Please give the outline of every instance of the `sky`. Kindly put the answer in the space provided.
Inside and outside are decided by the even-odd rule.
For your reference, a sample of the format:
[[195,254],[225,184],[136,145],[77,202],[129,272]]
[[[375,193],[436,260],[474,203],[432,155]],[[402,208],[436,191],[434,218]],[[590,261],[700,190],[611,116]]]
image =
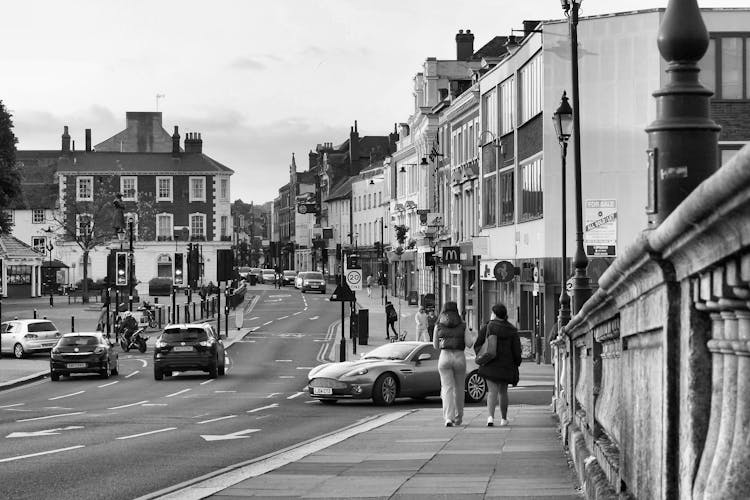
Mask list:
[[[3,2],[3,23],[0,32],[0,98],[13,115],[19,150],[59,148],[63,126],[67,124],[79,150],[84,145],[84,130],[91,127],[93,145],[124,129],[126,111],[162,111],[164,128],[171,133],[176,124],[184,140],[186,132],[201,132],[204,153],[234,170],[231,199],[262,203],[273,200],[288,178],[293,153],[300,172],[308,169],[308,152],[325,141],[340,145],[357,119],[359,135],[386,135],[413,113],[412,79],[427,58],[456,59],[455,36],[460,28],[475,33],[475,51],[493,38],[523,28],[523,20],[563,19],[559,0],[269,0],[73,0],[12,0]],[[667,0],[584,0],[580,15],[584,16],[667,6]],[[700,7],[750,7],[750,0],[698,0]]]

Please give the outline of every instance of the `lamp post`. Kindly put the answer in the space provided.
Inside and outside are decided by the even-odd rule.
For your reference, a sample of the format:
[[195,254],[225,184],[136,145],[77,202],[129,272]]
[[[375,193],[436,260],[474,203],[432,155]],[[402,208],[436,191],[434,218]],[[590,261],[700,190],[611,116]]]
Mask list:
[[133,265],[134,257],[133,240],[134,236],[133,231],[133,216],[128,217],[129,241],[129,255],[128,274],[129,296],[129,311],[132,312],[133,308]]
[[561,149],[561,195],[562,201],[561,206],[562,210],[561,227],[562,252],[561,265],[561,292],[559,300],[558,335],[570,319],[570,300],[566,290],[567,280],[567,266],[566,239],[567,235],[566,218],[566,161],[568,141],[571,135],[572,121],[573,112],[569,104],[565,90],[562,95],[561,103],[552,118]]
[[47,273],[47,282],[49,294],[49,302],[51,307],[54,307],[52,275],[52,251],[54,248],[52,241],[52,233],[55,231],[50,227],[49,227],[43,231],[48,235],[45,240],[45,248],[47,251],[49,258],[49,265]]
[[573,282],[573,312],[577,313],[581,308],[584,302],[590,297],[591,293],[587,271],[588,261],[583,244],[582,198],[581,175],[580,120],[579,99],[578,56],[578,39],[577,35],[578,13],[582,0],[560,0],[565,15],[569,20],[569,30],[571,50],[572,101],[573,121],[574,159],[576,216],[576,250],[574,260],[575,272]]

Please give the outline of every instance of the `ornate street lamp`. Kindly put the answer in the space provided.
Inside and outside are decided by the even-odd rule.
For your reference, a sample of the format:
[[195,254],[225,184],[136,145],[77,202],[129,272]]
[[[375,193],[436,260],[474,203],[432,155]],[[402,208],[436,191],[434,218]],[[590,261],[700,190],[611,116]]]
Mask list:
[[52,234],[54,231],[51,226],[43,231],[48,235],[45,240],[45,248],[47,251],[49,258],[49,267],[47,272],[47,276],[49,296],[49,302],[51,307],[55,306],[54,305],[53,292],[53,283],[52,276],[53,278],[52,267],[52,251],[54,248],[52,241]]
[[133,310],[133,268],[134,260],[133,237],[134,239],[133,225],[134,223],[133,216],[128,216],[129,242],[129,255],[128,274],[129,296],[129,311],[132,312]]
[[561,165],[562,213],[561,233],[562,247],[561,270],[561,292],[559,300],[560,306],[558,320],[558,335],[562,329],[570,320],[570,300],[566,290],[568,270],[567,265],[566,238],[567,234],[566,221],[566,161],[568,141],[572,133],[573,121],[573,112],[569,104],[565,91],[563,91],[560,105],[552,117],[555,130],[561,149]]

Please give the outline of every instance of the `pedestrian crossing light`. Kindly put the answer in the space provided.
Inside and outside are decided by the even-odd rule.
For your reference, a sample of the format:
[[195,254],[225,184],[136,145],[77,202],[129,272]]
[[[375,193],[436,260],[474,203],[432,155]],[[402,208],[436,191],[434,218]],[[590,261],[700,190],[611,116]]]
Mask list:
[[184,285],[184,275],[183,254],[181,253],[175,253],[175,262],[174,285]]
[[116,257],[116,286],[126,286],[128,283],[128,275],[127,270],[128,256],[127,252],[117,252]]

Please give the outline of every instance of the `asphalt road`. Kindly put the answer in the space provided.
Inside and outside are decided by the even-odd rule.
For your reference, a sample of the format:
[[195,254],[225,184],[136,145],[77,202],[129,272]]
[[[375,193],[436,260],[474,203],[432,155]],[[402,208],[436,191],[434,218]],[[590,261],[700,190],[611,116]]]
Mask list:
[[[441,405],[438,398],[399,401],[392,409],[379,408],[366,401],[347,401],[328,407],[310,399],[304,390],[307,371],[332,353],[337,358],[338,340],[333,338],[335,322],[340,316],[340,305],[329,303],[327,295],[302,294],[291,288],[278,290],[259,286],[254,292],[260,296],[254,308],[245,314],[243,325],[253,331],[227,349],[229,361],[227,375],[214,380],[199,372],[188,372],[156,382],[153,377],[152,350],[144,354],[120,354],[120,376],[104,380],[96,376],[76,376],[52,383],[47,379],[0,393],[0,485],[3,497],[18,499],[33,498],[81,499],[94,498],[131,499],[243,461],[249,460],[346,426],[373,415],[398,409]],[[547,404],[550,390],[541,387],[513,391],[512,404]]]

